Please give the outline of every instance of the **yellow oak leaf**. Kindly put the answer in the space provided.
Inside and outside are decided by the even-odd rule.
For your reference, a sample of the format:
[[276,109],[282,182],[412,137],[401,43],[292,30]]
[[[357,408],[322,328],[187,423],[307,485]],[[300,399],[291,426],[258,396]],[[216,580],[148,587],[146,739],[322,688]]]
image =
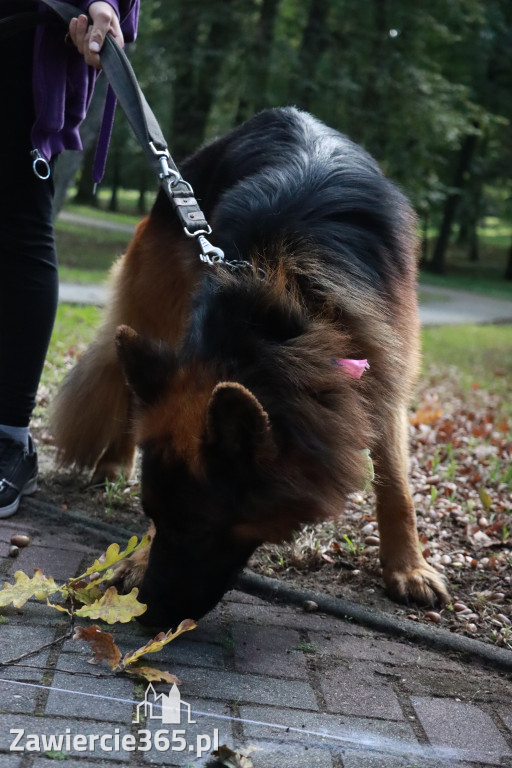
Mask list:
[[138,590],[135,586],[131,592],[125,595],[120,595],[115,587],[111,586],[106,591],[102,597],[91,604],[83,606],[75,612],[75,616],[85,617],[93,619],[99,619],[109,624],[118,622],[125,623],[129,621],[133,618],[140,615],[146,611],[147,606],[137,600]]
[[[139,543],[137,537],[133,535],[130,539],[125,550],[121,551],[118,543],[114,543],[109,546],[104,554],[94,561],[94,563],[82,574],[70,582],[71,587],[75,581],[76,582],[96,573],[101,573],[129,555],[145,546],[149,543],[149,537],[144,535]],[[99,583],[102,579],[94,579],[95,583]]]
[[174,684],[181,685],[181,681],[174,675],[168,672],[159,670],[155,668],[146,666],[133,666],[123,670],[129,674],[142,677],[150,682],[166,682],[170,684]]
[[183,633],[196,628],[197,624],[192,619],[187,619],[182,621],[174,632],[170,629],[167,633],[161,632],[154,638],[148,641],[145,645],[134,651],[128,652],[123,659],[123,665],[127,666],[133,663],[146,653],[155,653],[162,649],[165,645],[173,640]]
[[[85,605],[89,605],[100,599],[104,593],[102,589],[99,588],[98,584],[102,579],[85,583],[84,581],[76,582],[71,588],[69,584],[66,587],[66,593],[76,600]],[[114,573],[107,571],[107,574]]]
[[54,582],[53,577],[46,578],[40,569],[35,569],[33,577],[29,577],[23,571],[17,571],[14,573],[15,583],[11,584],[7,582],[4,583],[4,587],[0,591],[0,606],[6,606],[12,603],[15,608],[20,608],[33,596],[40,600],[44,600],[50,595],[60,590],[62,588]]

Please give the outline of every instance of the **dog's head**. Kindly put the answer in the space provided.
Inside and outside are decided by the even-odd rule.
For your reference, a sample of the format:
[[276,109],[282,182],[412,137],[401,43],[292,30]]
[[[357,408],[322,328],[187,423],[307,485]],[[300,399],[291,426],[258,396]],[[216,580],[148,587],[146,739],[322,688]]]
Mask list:
[[217,382],[212,370],[200,364],[180,365],[171,349],[165,345],[144,339],[127,327],[118,329],[116,340],[119,355],[129,384],[137,397],[140,407],[136,419],[137,441],[142,449],[142,502],[145,513],[151,518],[157,528],[139,598],[149,606],[141,621],[151,625],[171,626],[188,617],[198,619],[216,604],[266,533],[244,523],[258,505],[267,503],[276,449],[268,416],[256,398],[239,383]]
[[[156,531],[139,597],[149,606],[142,619],[145,624],[170,627],[185,618],[199,619],[218,602],[257,546],[265,541],[279,542],[291,535],[298,526],[339,512],[344,496],[358,486],[362,469],[357,436],[362,422],[355,397],[322,349],[317,367],[307,366],[312,383],[304,384],[304,361],[292,346],[289,364],[279,366],[272,358],[262,377],[268,410],[246,386],[225,379],[214,363],[179,357],[164,343],[146,339],[123,325],[115,336],[119,354],[128,382],[140,404],[135,420],[136,441],[142,450],[142,502],[145,513],[154,521]],[[322,346],[321,334],[309,348]],[[287,379],[288,394],[277,384]],[[343,435],[344,429],[353,436],[348,444]]]

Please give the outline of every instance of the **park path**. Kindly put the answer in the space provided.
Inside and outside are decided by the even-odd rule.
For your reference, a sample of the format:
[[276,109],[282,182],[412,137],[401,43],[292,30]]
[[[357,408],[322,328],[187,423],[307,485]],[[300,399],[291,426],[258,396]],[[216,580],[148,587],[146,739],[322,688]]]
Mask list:
[[[512,323],[512,300],[497,299],[473,293],[442,288],[422,285],[419,310],[421,325],[426,326],[472,324]],[[60,283],[60,299],[61,303],[88,304],[103,306],[106,302],[108,292],[105,285],[79,285],[67,283]],[[429,294],[434,298],[429,302]]]
[[[181,678],[182,715],[173,746],[165,745],[158,702],[143,726],[132,726],[133,717],[142,705],[145,686],[126,676],[109,675],[107,667],[87,664],[92,652],[85,644],[62,637],[68,622],[65,616],[53,614],[47,606],[32,599],[21,609],[1,608],[0,645],[0,665],[0,768],[52,768],[55,759],[65,759],[65,768],[101,768],[129,765],[133,768],[149,768],[151,764],[205,768],[205,758],[190,762],[199,740],[212,742],[217,731],[219,744],[237,750],[252,746],[251,762],[237,763],[258,768],[488,768],[512,766],[512,701],[509,676],[512,654],[497,648],[502,668],[485,668],[477,659],[451,652],[430,641],[393,636],[342,617],[274,601],[269,593],[266,600],[233,589],[195,629],[164,648],[151,663]],[[125,543],[126,532],[45,502],[42,492],[34,499],[24,499],[17,516],[0,521],[0,566],[3,579],[11,580],[17,569],[30,574],[35,566],[58,581],[80,573],[113,541]],[[147,642],[148,632],[134,623],[110,627],[123,653]],[[69,733],[72,750],[61,746],[49,752],[36,737]],[[31,541],[15,560],[7,556],[12,534],[26,533]],[[129,750],[122,737],[131,733],[142,748],[148,744],[148,731],[153,735],[150,751]],[[32,734],[30,754],[10,751],[17,732],[23,732],[22,747]],[[82,737],[80,745],[73,739],[78,734],[97,737],[93,744]],[[30,651],[37,652],[16,662],[13,658]],[[159,684],[156,691],[167,694],[169,686]],[[113,746],[115,731],[121,736],[119,746]],[[186,717],[185,702],[191,706],[192,716]],[[409,620],[415,634],[422,629]]]
[[[494,298],[474,293],[435,286],[420,285],[420,323],[425,326],[469,324],[512,323],[512,285],[510,300]],[[80,285],[60,282],[60,299],[61,303],[88,304],[102,306],[106,303],[108,291],[104,285]],[[133,235],[134,227],[128,224],[97,219],[63,210],[59,215],[60,220]]]

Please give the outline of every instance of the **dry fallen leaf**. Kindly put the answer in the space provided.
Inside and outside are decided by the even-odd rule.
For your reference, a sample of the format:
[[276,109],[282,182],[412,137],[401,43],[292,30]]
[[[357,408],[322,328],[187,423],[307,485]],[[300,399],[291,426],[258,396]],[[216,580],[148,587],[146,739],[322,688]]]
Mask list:
[[155,653],[162,649],[165,645],[173,640],[183,633],[196,628],[196,623],[190,619],[183,620],[174,632],[170,630],[166,633],[161,632],[153,639],[147,642],[145,645],[134,651],[128,652],[123,659],[123,665],[126,666],[132,664],[142,656],[148,653]]
[[106,659],[111,669],[115,669],[121,661],[122,655],[111,634],[103,632],[97,624],[90,627],[76,626],[72,640],[81,639],[89,644],[94,653],[93,658],[88,662],[96,664]]
[[168,672],[159,670],[153,667],[133,665],[133,667],[129,667],[124,669],[125,672],[131,675],[143,677],[146,680],[150,682],[166,682],[170,684],[174,684],[181,685],[181,681],[174,675]]
[[238,750],[233,750],[226,745],[221,745],[218,750],[217,750],[212,753],[216,758],[219,763],[227,768],[254,768],[253,762],[248,755],[256,749],[250,746],[246,749]]

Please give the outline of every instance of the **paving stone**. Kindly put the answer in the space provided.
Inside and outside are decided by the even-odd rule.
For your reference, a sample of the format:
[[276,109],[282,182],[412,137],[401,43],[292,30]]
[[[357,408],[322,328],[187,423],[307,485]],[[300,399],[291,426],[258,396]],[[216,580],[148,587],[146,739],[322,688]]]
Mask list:
[[260,744],[261,751],[256,751],[250,754],[251,759],[255,768],[332,768],[332,760],[329,751],[320,749],[312,749],[306,746],[295,744],[284,745],[277,743],[269,742],[264,744]]
[[[179,730],[183,733],[176,733],[175,748],[181,747],[180,737],[185,739],[185,749],[179,750],[158,751],[155,747],[150,751],[136,753],[139,759],[143,759],[145,763],[157,764],[169,766],[182,766],[193,762],[198,754],[198,749],[203,758],[214,748],[215,729],[218,729],[218,744],[233,744],[232,721],[224,718],[229,715],[229,707],[223,704],[199,699],[186,700],[192,709],[191,718],[195,723],[189,722],[186,713],[182,712],[181,722],[176,725],[146,723],[143,727],[151,730],[153,737],[158,729]],[[200,713],[210,713],[224,717],[211,717]],[[171,733],[167,737],[173,746]]]
[[[63,761],[64,768],[107,768],[105,767],[112,764],[103,760],[94,760],[94,762],[84,759],[68,758]],[[31,768],[57,768],[59,762],[54,759],[42,757],[37,757],[31,765]],[[0,764],[0,768],[4,768],[1,762]]]
[[259,605],[269,605],[268,601],[263,600],[257,597],[238,590],[229,590],[224,596],[223,600],[227,602],[242,603],[246,604]]
[[3,684],[0,689],[1,690],[0,703],[0,711],[8,713],[16,713],[31,714],[35,713],[37,696],[40,689],[26,686],[20,685],[13,681],[11,684]]
[[[4,661],[40,647],[54,638],[55,634],[55,628],[48,628],[6,624],[0,624],[0,661]],[[10,680],[41,680],[45,671],[39,669],[47,664],[50,651],[47,648],[29,657],[21,663],[0,668],[0,678],[6,678]]]
[[298,631],[283,628],[277,632],[269,632],[268,628],[241,624],[233,627],[234,649],[234,660],[236,671],[268,675],[273,675],[277,670],[281,676],[306,680],[308,673],[305,655],[299,648],[301,640]]
[[364,636],[369,636],[368,630],[338,619],[318,613],[312,614],[291,607],[266,604],[262,605],[257,605],[229,603],[229,611],[234,622],[250,622],[261,626],[274,625],[280,627],[286,627],[301,630],[311,630],[338,633],[346,630]]
[[503,708],[498,708],[498,713],[512,735],[512,700],[510,705],[507,709]]
[[[113,677],[96,679],[85,675],[76,675],[72,676],[57,672],[54,676],[52,683],[52,689],[49,693],[45,710],[45,714],[93,719],[126,724],[130,724],[134,707],[134,683],[128,679]],[[74,691],[74,694],[54,690],[59,688],[65,691]],[[112,699],[122,699],[127,701],[116,701]]]
[[482,762],[499,766],[503,758],[512,756],[512,752],[489,715],[471,703],[455,701],[451,699],[417,698],[413,697],[411,701],[423,727],[437,753],[444,747],[462,752],[461,759]]
[[[343,756],[343,764],[344,768],[421,768],[447,768],[447,762],[440,762],[436,759],[423,756],[421,758],[415,757],[398,757],[394,755],[382,756],[371,752],[359,751],[357,752],[346,752]],[[462,764],[456,763],[461,768]]]
[[[10,754],[4,755],[0,754],[0,768],[19,768],[21,765],[21,758],[18,758]],[[50,765],[49,768],[53,768]],[[69,768],[73,768],[70,765]]]
[[[215,700],[220,700],[224,703],[236,702],[262,704],[271,701],[277,706],[285,706],[300,709],[318,710],[318,708],[313,690],[309,684],[301,681],[283,680],[273,676],[258,676],[250,674],[245,675],[235,672],[204,668],[182,667],[177,665],[169,668],[171,672],[177,675],[182,682],[181,693],[187,700],[191,697],[202,698],[206,696]],[[159,665],[160,669],[165,669],[165,665]]]
[[[7,753],[16,735],[10,733],[10,729],[24,729],[25,733],[19,746],[22,746],[28,734],[50,736],[66,736],[66,728],[70,729],[71,738],[77,735],[93,736],[114,735],[117,728],[120,739],[129,732],[129,727],[115,726],[109,723],[99,722],[90,722],[66,718],[36,717],[25,715],[14,714],[9,716],[8,722],[2,722],[0,726],[0,750]],[[126,765],[126,752],[122,750],[108,752],[101,750],[97,742],[93,751],[88,749],[84,751],[72,749],[68,752],[65,748],[65,740],[62,747],[56,750],[76,757],[95,758],[109,762],[116,761]],[[13,752],[14,760],[22,755],[29,755],[33,757],[41,757],[46,750],[41,749],[41,753],[33,751]],[[40,747],[44,746],[40,741]]]
[[[60,626],[65,633],[68,623],[63,614],[58,612],[51,608],[44,602],[32,598],[21,608],[17,609],[12,606],[7,606],[0,609],[0,615],[5,616],[5,624],[7,625],[40,626],[47,628],[53,627],[56,632]],[[65,600],[59,595],[52,595],[51,599],[53,603],[61,603]],[[0,623],[0,638],[1,636],[2,626]]]
[[31,544],[39,544],[43,543],[43,538],[40,533],[38,526],[29,524],[22,520],[17,516],[9,519],[0,521],[0,541],[10,543],[11,536],[15,534],[25,535],[29,536]]
[[245,721],[243,725],[246,742],[258,746],[263,745],[271,739],[283,745],[298,743],[313,750],[324,749],[336,755],[358,753],[369,748],[387,750],[396,758],[420,748],[409,724],[318,713],[293,711],[271,707],[259,707],[241,706],[240,715]]
[[342,714],[382,718],[388,720],[403,720],[403,714],[397,698],[392,687],[392,676],[377,675],[373,665],[360,662],[349,665],[329,665],[321,676],[320,685],[327,707],[327,711]]
[[[163,663],[196,666],[203,666],[217,668],[224,668],[224,650],[222,646],[209,643],[192,642],[188,641],[185,636],[182,641],[180,637],[166,646],[157,653],[149,654],[145,660],[153,666],[158,666]],[[133,638],[129,639],[125,636],[118,637],[117,628],[112,628],[111,634],[123,655],[129,651],[133,651],[145,643],[148,639]],[[76,653],[85,654],[87,659],[91,657],[91,647],[84,641],[70,639],[64,643],[62,650],[66,653]]]
[[20,570],[32,577],[35,568],[39,568],[43,572],[45,576],[52,576],[58,581],[73,577],[77,574],[84,555],[79,551],[30,545],[28,547],[21,549],[18,557],[12,560],[11,573]]
[[463,669],[460,664],[453,662],[444,656],[440,656],[412,643],[393,640],[383,635],[370,635],[366,637],[347,634],[331,634],[309,631],[309,640],[318,648],[319,652],[339,659],[356,660],[366,660],[388,664],[403,665],[409,664],[418,667],[437,668],[448,669],[460,673]]

